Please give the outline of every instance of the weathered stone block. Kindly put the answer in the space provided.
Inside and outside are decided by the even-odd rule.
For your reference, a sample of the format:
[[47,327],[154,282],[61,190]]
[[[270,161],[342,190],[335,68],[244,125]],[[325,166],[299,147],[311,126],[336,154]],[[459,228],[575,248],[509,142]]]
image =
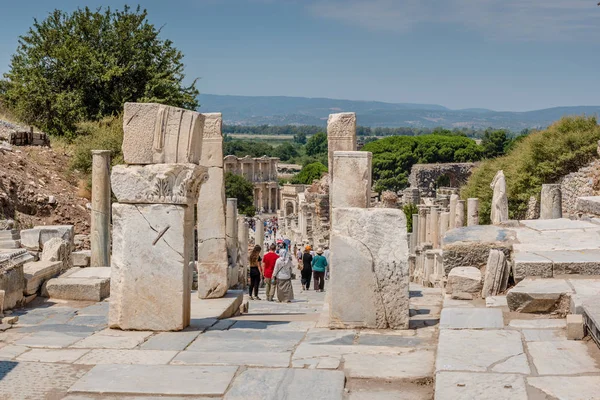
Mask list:
[[204,113],[204,129],[202,143],[202,148],[200,161],[200,165],[207,167],[216,167],[223,168],[223,152],[222,121],[222,113]]
[[51,239],[44,243],[44,248],[41,255],[40,260],[43,261],[58,261],[62,262],[61,272],[63,272],[72,267],[71,252],[71,248],[70,244],[66,241],[62,239],[56,237]]
[[[332,268],[330,295],[330,326],[337,328],[353,328],[357,327],[407,329],[409,320],[408,287],[409,283],[407,234],[405,216],[401,210],[389,209],[334,208],[333,215],[335,223],[331,235],[331,264],[336,266]],[[359,302],[356,298],[357,293],[362,293]]]
[[581,197],[577,198],[576,207],[577,211],[584,214],[588,214],[596,216],[600,215],[600,196],[589,196],[585,197]]
[[193,243],[194,208],[180,205],[143,205],[113,204],[113,252],[111,262],[111,297],[109,319],[109,327],[130,330],[148,330],[159,331],[180,330],[186,327],[190,321],[191,285],[189,269]]
[[204,116],[196,112],[154,103],[125,103],[124,110],[124,133],[122,149],[125,163],[132,164],[198,163],[201,155],[202,140],[204,125]]
[[332,164],[335,151],[357,151],[356,120],[356,115],[352,112],[348,112],[346,113],[329,114],[327,125],[328,149],[328,169],[330,172],[334,169]]
[[567,338],[570,340],[581,340],[585,337],[585,333],[583,317],[582,315],[573,314],[569,314],[566,318],[567,328]]
[[39,289],[44,282],[49,279],[52,278],[60,273],[62,266],[62,261],[40,261],[36,262],[30,262],[24,265],[23,269],[25,281],[24,295],[31,295],[36,294]]
[[45,285],[48,297],[56,299],[84,301],[100,301],[110,295],[110,278],[78,278],[69,276],[64,278],[62,277],[51,279]]
[[510,310],[514,311],[530,313],[539,313],[553,312],[566,313],[570,307],[570,295],[574,292],[564,279],[525,279],[520,282],[507,293],[507,302]]
[[22,302],[23,298],[24,282],[23,267],[22,263],[17,265],[11,264],[4,266],[0,263],[0,291],[4,291],[4,296],[3,309],[6,310],[14,308]]
[[45,243],[54,238],[58,238],[68,242],[71,250],[74,248],[74,225],[53,225],[51,226],[36,226],[32,229],[22,230],[20,233],[22,246],[27,249],[33,251],[38,251],[43,248]]
[[71,254],[73,266],[76,267],[89,267],[90,265],[91,251],[89,250],[84,250],[80,251],[74,252]]
[[553,275],[553,266],[552,261],[547,258],[535,253],[523,251],[515,251],[513,254],[514,259],[513,264],[513,275],[516,282],[519,282],[525,278],[530,277],[534,277],[551,278]]
[[195,205],[201,185],[208,177],[206,168],[193,164],[153,164],[151,165],[117,165],[112,168],[111,179],[112,190],[120,203],[145,204],[174,204]]
[[484,298],[497,295],[506,289],[510,272],[503,252],[492,249],[490,253],[486,267],[484,283],[483,282],[482,297]]
[[475,294],[480,294],[482,287],[482,277],[481,272],[478,268],[472,267],[458,267],[451,270],[448,276],[448,280],[446,289],[448,293],[461,292]]
[[371,172],[372,154],[369,152],[356,152],[358,151],[346,152],[336,151],[333,156],[333,177],[331,191],[331,205],[333,208],[356,207],[366,208],[370,206],[371,186]]

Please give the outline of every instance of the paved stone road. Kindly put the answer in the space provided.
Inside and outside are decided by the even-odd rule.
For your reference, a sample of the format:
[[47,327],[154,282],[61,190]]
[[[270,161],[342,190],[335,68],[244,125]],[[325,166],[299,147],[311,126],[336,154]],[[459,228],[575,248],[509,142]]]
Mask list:
[[433,377],[438,317],[442,301],[440,290],[411,287],[411,331],[330,330],[320,327],[325,293],[301,292],[297,280],[294,288],[297,300],[290,304],[252,300],[249,314],[227,320],[218,320],[206,315],[206,307],[193,297],[193,325],[184,332],[153,333],[149,332],[125,332],[106,329],[108,303],[47,303],[15,313],[21,317],[18,324],[0,335],[0,399],[68,399],[72,400],[129,398],[146,399],[167,395],[173,398],[274,399],[431,399],[433,395]]

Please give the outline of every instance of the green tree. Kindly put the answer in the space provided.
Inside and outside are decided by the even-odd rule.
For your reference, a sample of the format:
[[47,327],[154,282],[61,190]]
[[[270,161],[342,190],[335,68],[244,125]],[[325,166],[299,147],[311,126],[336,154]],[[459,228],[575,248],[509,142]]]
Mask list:
[[236,198],[238,201],[238,212],[249,217],[254,216],[256,211],[254,205],[254,185],[248,180],[245,177],[228,172],[225,176],[225,182],[226,198]]
[[321,178],[323,174],[327,172],[327,167],[319,162],[314,162],[316,163],[309,164],[302,168],[302,170],[291,179],[291,184],[312,184],[313,181]]
[[273,156],[280,158],[280,160],[285,162],[299,155],[297,148],[293,144],[289,143],[284,143],[279,146],[275,147],[273,152]]
[[295,143],[302,144],[302,145],[306,144],[307,140],[307,137],[305,132],[299,132],[295,134],[294,135],[293,139]]
[[27,123],[35,125],[52,134],[73,134],[77,123],[84,120],[98,120],[105,116],[114,115],[121,111],[125,102],[157,102],[196,110],[198,93],[194,81],[189,85],[184,84],[183,54],[171,42],[160,37],[160,30],[148,22],[146,10],[141,10],[139,6],[134,11],[126,5],[122,11],[108,8],[93,11],[88,8],[78,9],[71,13],[55,10],[43,21],[35,20],[28,33],[20,37],[18,47],[11,59],[9,72],[4,75],[3,92],[7,104],[20,119]]
[[320,154],[326,154],[328,150],[327,136],[324,132],[319,132],[309,138],[307,142],[305,147],[305,151],[308,156],[316,156]]
[[508,134],[507,130],[493,130],[489,129],[485,131],[481,144],[484,154],[485,158],[493,158],[498,157],[504,155],[506,151],[509,147],[512,141]]

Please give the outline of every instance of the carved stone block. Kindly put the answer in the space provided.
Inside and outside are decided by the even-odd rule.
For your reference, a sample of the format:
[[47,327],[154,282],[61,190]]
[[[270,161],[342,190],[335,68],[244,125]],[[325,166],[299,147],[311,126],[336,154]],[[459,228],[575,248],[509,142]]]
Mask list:
[[141,204],[176,204],[195,205],[197,201],[200,187],[208,177],[207,168],[192,164],[154,164],[150,165],[118,165],[113,167],[111,175],[112,190],[120,203]]
[[199,163],[202,149],[202,141],[204,126],[204,116],[197,112],[154,103],[125,103],[124,110],[124,135],[122,148],[125,163],[130,164],[186,163]]

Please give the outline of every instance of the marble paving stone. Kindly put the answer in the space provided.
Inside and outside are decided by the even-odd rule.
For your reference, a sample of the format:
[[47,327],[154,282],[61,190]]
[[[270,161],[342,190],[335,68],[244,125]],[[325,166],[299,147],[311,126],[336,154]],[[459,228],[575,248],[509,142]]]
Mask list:
[[36,325],[29,325],[22,327],[19,324],[18,327],[19,331],[27,333],[42,332],[70,333],[79,333],[83,334],[86,333],[90,335],[99,330],[101,328],[98,326],[74,325],[69,323],[55,324],[43,323]]
[[595,361],[588,353],[588,349],[585,343],[578,341],[570,341],[565,341],[531,342],[527,343],[528,350],[538,371],[538,375],[573,375],[587,373],[600,373]]
[[221,319],[223,320],[219,320],[213,325],[208,328],[209,331],[215,331],[219,330],[224,331],[222,330],[227,330],[233,326],[236,322],[236,321],[229,319]]
[[106,329],[90,336],[71,346],[74,348],[96,348],[119,349],[130,349],[134,348],[143,342],[148,337],[152,334],[152,332],[142,331],[125,331]]
[[303,342],[304,343],[318,344],[337,345],[352,345],[357,335],[357,331],[351,330],[336,330],[322,329],[310,329]]
[[86,326],[99,327],[106,328],[108,321],[107,316],[101,315],[77,315],[70,320],[67,324],[70,325],[79,325]]
[[[120,395],[105,395],[99,396],[97,395],[73,394],[65,397],[61,400],[126,400],[156,400],[160,399],[165,400],[165,397],[161,396],[128,396],[125,398]],[[218,400],[222,398],[220,398],[201,396],[195,396],[191,399],[198,400]],[[167,400],[190,400],[190,397],[186,396],[169,396]]]
[[121,394],[149,394],[171,396],[194,395],[203,396],[221,396],[225,393],[237,370],[237,367],[221,366],[184,366],[162,365],[97,365],[87,374],[69,389],[69,393],[95,393],[100,394],[104,393]]
[[125,350],[103,349],[93,349],[74,363],[79,364],[95,365],[108,364],[129,364],[152,365],[161,365],[168,364],[176,355],[178,351],[146,350]]
[[527,378],[527,383],[543,392],[547,395],[557,399],[566,400],[589,400],[598,398],[600,391],[600,376],[582,376],[574,377],[552,376],[546,377],[531,377]]
[[44,348],[66,348],[90,335],[90,332],[64,332],[44,331],[40,331],[31,334],[17,341],[15,344],[31,347]]
[[372,346],[406,347],[415,347],[419,345],[423,342],[423,339],[415,337],[404,337],[396,335],[377,335],[361,334],[358,339],[357,344],[361,345]]
[[25,361],[55,363],[72,363],[89,351],[86,349],[33,349],[19,356],[16,360],[20,362]]
[[521,341],[521,335],[519,331],[497,330],[442,330],[440,333],[436,364],[436,371],[458,371],[518,373],[529,374],[530,371]]
[[244,365],[252,367],[279,367],[286,368],[290,365],[291,352],[251,352],[251,345],[247,352],[207,352],[185,351],[180,352],[170,363],[174,365]]
[[82,316],[108,316],[109,308],[109,302],[105,301],[103,302],[99,302],[84,308],[78,310],[77,315]]
[[508,304],[507,301],[506,296],[489,296],[485,298],[486,303],[486,307],[494,308],[495,307],[504,307],[508,308]]
[[190,331],[188,332],[161,332],[151,337],[141,345],[141,349],[150,350],[169,350],[180,351],[185,349],[200,333],[196,331]]
[[187,350],[191,351],[208,352],[243,352],[247,351],[284,352],[292,351],[304,336],[305,332],[284,332],[252,330],[231,330],[227,331],[210,331],[201,335],[193,342],[188,346]]
[[509,326],[513,328],[526,329],[549,329],[566,328],[566,319],[544,319],[522,320],[518,319],[516,320],[510,320]]
[[383,354],[352,354],[344,355],[344,370],[348,377],[353,378],[382,379],[419,379],[433,376],[434,364],[434,352],[427,350],[416,350],[416,351],[397,355]]
[[446,295],[444,298],[443,303],[443,307],[446,308],[472,308],[477,306],[471,301],[453,299],[452,300],[451,295]]
[[523,376],[514,374],[480,373],[456,372],[440,372],[436,374],[435,389],[435,400],[528,400],[526,388]]
[[348,400],[431,400],[431,395],[423,390],[417,391],[408,391],[403,388],[402,390],[366,390],[352,391],[349,393]]
[[277,400],[281,399],[292,400],[321,399],[338,400],[343,399],[345,377],[343,371],[338,371],[291,369],[251,369],[245,371],[235,379],[232,386],[225,396],[223,400]]
[[568,279],[568,282],[574,287],[576,295],[593,296],[600,295],[600,279]]
[[500,309],[474,308],[446,308],[441,311],[440,328],[443,329],[473,329],[496,328],[504,328],[502,311]]
[[11,360],[20,355],[24,353],[28,350],[28,347],[19,345],[7,345],[1,348],[0,349],[0,361],[5,360]]
[[274,331],[306,331],[311,328],[314,328],[316,322],[312,321],[268,321],[270,322],[257,321],[239,320],[229,329],[255,329],[262,330],[264,329]]
[[562,341],[567,340],[565,330],[545,329],[523,329],[522,332],[526,342],[549,341]]

